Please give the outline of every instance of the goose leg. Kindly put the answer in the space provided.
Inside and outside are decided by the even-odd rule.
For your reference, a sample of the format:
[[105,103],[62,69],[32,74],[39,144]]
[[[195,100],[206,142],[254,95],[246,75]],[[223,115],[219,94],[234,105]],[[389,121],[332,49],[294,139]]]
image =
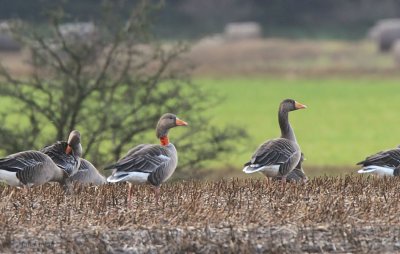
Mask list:
[[66,181],[62,183],[60,183],[60,184],[64,191],[66,195],[73,195],[74,193],[73,183],[70,181]]
[[153,188],[155,194],[156,204],[158,204],[158,202],[160,194],[160,186],[157,186]]
[[22,192],[24,196],[27,196],[29,193],[29,186],[25,185],[22,187]]
[[285,191],[286,183],[287,179],[286,176],[282,176],[281,180],[283,191]]
[[132,189],[132,184],[130,183],[128,183],[129,187],[128,188],[128,203],[131,204]]
[[270,178],[266,176],[264,180],[264,181],[267,186],[270,185]]

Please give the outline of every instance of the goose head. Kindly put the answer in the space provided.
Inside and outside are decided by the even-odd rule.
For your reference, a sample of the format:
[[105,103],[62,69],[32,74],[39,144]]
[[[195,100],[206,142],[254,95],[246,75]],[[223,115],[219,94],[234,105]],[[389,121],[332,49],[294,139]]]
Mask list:
[[79,131],[75,130],[72,130],[70,134],[67,143],[66,154],[71,154],[71,153],[76,156],[81,157],[82,155],[81,136]]
[[283,112],[288,112],[300,109],[304,109],[307,108],[306,106],[292,99],[286,99],[282,101],[280,105],[280,111]]
[[186,126],[189,124],[184,121],[180,119],[175,115],[171,113],[165,113],[159,120],[156,129],[156,134],[157,138],[159,138],[166,137],[168,134],[169,129],[170,129],[177,126]]

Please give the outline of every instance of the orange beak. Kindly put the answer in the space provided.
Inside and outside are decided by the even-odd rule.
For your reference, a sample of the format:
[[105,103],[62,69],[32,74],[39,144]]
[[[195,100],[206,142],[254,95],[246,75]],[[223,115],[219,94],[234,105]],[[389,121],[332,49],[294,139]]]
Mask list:
[[298,109],[303,109],[307,108],[307,106],[300,103],[296,101],[295,102],[295,108]]
[[187,126],[188,124],[188,123],[178,118],[176,118],[176,125],[179,126]]
[[66,154],[71,154],[72,152],[72,147],[69,145],[67,145],[67,147],[65,151]]

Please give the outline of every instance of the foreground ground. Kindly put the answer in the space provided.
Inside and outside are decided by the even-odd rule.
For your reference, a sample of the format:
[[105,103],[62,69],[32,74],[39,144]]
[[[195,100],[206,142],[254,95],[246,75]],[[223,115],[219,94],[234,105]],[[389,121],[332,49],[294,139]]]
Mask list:
[[162,186],[162,197],[156,206],[153,193],[148,186],[135,186],[132,204],[127,204],[126,195],[126,185],[112,185],[95,188],[76,186],[74,195],[65,195],[58,186],[45,186],[31,189],[27,191],[0,186],[0,225],[2,229],[0,233],[0,251],[33,252],[37,251],[52,252],[74,251],[79,252],[124,252],[131,253],[156,252],[198,252],[202,253],[241,252],[259,253],[267,251],[278,252],[391,252],[400,251],[399,237],[400,227],[400,220],[398,215],[400,186],[397,178],[387,179],[362,178],[357,176],[348,176],[343,178],[331,177],[315,178],[306,184],[288,184],[284,186],[277,182],[267,183],[262,180],[251,179],[241,180],[222,180],[214,182],[198,182],[194,181],[173,183]]

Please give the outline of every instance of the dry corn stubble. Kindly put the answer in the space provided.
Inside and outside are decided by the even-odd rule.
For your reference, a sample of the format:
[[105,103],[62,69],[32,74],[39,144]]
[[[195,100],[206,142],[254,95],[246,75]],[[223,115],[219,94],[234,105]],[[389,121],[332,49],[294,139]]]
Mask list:
[[229,252],[246,251],[364,251],[377,250],[396,251],[400,246],[387,244],[397,242],[396,237],[388,237],[400,233],[399,204],[400,186],[397,178],[382,178],[347,176],[345,177],[321,177],[313,179],[305,184],[285,184],[253,179],[235,179],[212,182],[193,181],[169,183],[162,186],[160,200],[155,205],[154,194],[149,186],[141,185],[133,187],[133,197],[130,204],[127,203],[127,184],[119,184],[96,187],[74,186],[74,195],[66,195],[58,185],[50,184],[26,190],[4,186],[0,187],[0,224],[3,229],[0,235],[0,248],[23,251],[28,248],[40,251],[65,250],[75,251],[84,250],[114,251],[120,248],[127,251],[140,251],[162,250],[207,252],[216,250]]

